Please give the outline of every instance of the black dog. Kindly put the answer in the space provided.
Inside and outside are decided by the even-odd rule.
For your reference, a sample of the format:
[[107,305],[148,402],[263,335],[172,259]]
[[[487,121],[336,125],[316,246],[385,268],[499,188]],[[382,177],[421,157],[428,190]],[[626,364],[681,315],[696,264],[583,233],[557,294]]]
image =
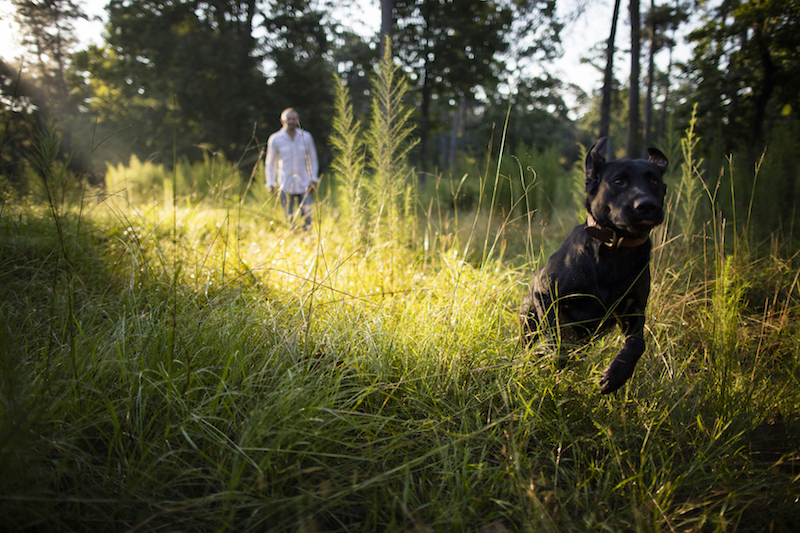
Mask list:
[[645,310],[650,290],[649,262],[651,249],[650,231],[664,220],[663,203],[667,188],[662,179],[668,165],[668,159],[658,149],[648,148],[649,159],[634,160],[624,159],[606,162],[601,152],[607,138],[600,138],[590,149],[585,160],[587,224],[577,225],[544,267],[533,275],[530,292],[522,302],[521,321],[524,345],[529,345],[535,336],[541,333],[560,336],[561,344],[585,342],[594,335],[606,332],[615,324],[619,324],[625,338],[624,346],[600,377],[600,392],[607,394],[620,388],[632,375],[636,364],[645,349],[644,334]]

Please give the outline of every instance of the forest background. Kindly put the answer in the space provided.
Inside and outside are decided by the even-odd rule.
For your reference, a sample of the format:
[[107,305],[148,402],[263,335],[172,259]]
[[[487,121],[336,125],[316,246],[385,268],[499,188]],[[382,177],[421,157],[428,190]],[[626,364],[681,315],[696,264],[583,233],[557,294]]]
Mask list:
[[[341,13],[358,13],[358,5],[315,1],[178,2],[112,1],[107,4],[104,41],[79,50],[75,23],[86,18],[85,6],[72,0],[45,2],[13,0],[11,11],[23,33],[24,56],[1,59],[3,133],[0,173],[15,186],[25,181],[25,152],[34,132],[48,123],[61,131],[61,157],[77,175],[107,171],[106,165],[130,164],[131,157],[172,167],[175,161],[200,161],[211,153],[239,163],[246,176],[283,108],[292,106],[301,111],[302,125],[318,137],[324,173],[330,166],[335,73],[351,93],[355,119],[369,123],[369,79],[378,58],[382,35],[392,36],[395,59],[411,85],[406,100],[413,109],[416,143],[408,155],[421,183],[428,176],[467,176],[459,201],[465,208],[476,203],[478,175],[488,160],[499,156],[502,137],[506,157],[518,157],[524,173],[533,159],[546,159],[538,173],[552,183],[579,158],[580,146],[610,134],[614,155],[639,156],[649,144],[675,155],[677,137],[686,129],[695,105],[701,156],[710,169],[717,168],[733,153],[743,185],[754,179],[754,166],[766,150],[769,168],[755,203],[761,227],[774,228],[793,219],[797,196],[797,76],[798,7],[794,1],[718,2],[615,3],[601,23],[589,23],[598,42],[587,42],[578,57],[595,68],[597,83],[570,84],[551,74],[553,61],[563,54],[562,31],[587,13],[586,3],[558,9],[555,1],[443,2],[382,2],[383,26],[371,36],[342,20]],[[631,28],[624,42],[615,33],[622,26]],[[512,162],[503,172],[513,181]],[[682,62],[672,58],[680,46]]]

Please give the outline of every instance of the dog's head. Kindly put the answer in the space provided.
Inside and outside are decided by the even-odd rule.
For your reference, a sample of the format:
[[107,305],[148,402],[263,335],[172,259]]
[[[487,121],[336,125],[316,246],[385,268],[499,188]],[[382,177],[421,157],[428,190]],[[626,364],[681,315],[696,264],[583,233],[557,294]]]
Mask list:
[[638,239],[646,238],[653,227],[662,223],[664,219],[663,205],[667,187],[662,180],[669,162],[662,152],[654,148],[648,148],[649,159],[623,159],[607,162],[601,153],[606,141],[605,137],[595,142],[589,150],[585,162],[585,176],[586,208],[600,227],[609,229],[623,237]]

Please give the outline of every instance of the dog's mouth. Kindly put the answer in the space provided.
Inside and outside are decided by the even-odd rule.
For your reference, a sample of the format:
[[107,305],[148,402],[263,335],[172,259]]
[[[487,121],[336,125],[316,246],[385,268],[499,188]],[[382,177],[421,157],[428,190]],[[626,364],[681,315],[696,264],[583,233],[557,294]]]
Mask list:
[[646,227],[651,229],[661,223],[660,221],[651,220],[649,219],[644,219],[646,220],[641,220],[635,223],[635,225]]
[[635,231],[641,231],[648,232],[658,225],[662,224],[664,219],[663,212],[654,211],[653,212],[637,216],[637,214],[633,213],[624,215],[624,225]]
[[634,237],[641,238],[646,238],[651,231],[662,223],[664,219],[656,218],[643,218],[645,219],[627,220],[623,223],[617,225],[623,233],[627,233]]

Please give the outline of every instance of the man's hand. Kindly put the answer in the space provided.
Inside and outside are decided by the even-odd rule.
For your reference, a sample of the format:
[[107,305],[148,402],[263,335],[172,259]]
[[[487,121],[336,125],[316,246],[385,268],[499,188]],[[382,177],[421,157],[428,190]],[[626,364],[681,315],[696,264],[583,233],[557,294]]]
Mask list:
[[276,194],[277,189],[275,185],[269,187],[269,193],[273,195]]
[[311,181],[308,187],[307,192],[310,193],[314,193],[316,190],[317,185],[316,182],[312,181]]

